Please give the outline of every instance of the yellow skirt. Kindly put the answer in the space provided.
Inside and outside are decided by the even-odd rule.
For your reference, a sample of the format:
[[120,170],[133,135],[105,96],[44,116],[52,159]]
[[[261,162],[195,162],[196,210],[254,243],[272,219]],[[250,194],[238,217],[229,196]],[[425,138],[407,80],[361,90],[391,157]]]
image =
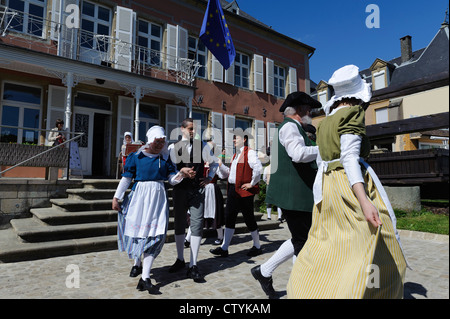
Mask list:
[[323,201],[314,207],[312,224],[307,241],[296,259],[287,287],[287,298],[403,298],[403,285],[406,268],[406,262],[399,244],[395,236],[395,231],[387,209],[370,175],[366,172],[365,177],[366,193],[371,201],[378,210],[382,222],[382,226],[375,228],[367,222],[357,199],[349,185],[348,179],[343,168],[324,174],[323,187]]

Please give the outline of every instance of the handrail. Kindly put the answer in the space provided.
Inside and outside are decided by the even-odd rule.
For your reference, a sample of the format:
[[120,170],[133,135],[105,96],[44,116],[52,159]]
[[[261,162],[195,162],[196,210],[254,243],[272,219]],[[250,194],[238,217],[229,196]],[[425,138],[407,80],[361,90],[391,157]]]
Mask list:
[[[44,151],[25,160],[3,171],[0,171],[0,175],[6,172],[24,164],[29,161],[30,161],[47,153],[61,146],[69,143],[80,138],[86,134],[83,132],[74,132],[60,131],[70,135],[77,134],[79,134],[78,135],[55,146],[50,147],[49,149]],[[25,128],[21,127],[13,126],[0,125],[0,127],[8,127],[12,128],[42,131],[53,131],[51,130],[43,129],[29,128]],[[69,151],[69,160],[70,158],[70,149]],[[69,178],[68,175],[67,173],[67,178]],[[67,167],[68,171],[69,167]]]

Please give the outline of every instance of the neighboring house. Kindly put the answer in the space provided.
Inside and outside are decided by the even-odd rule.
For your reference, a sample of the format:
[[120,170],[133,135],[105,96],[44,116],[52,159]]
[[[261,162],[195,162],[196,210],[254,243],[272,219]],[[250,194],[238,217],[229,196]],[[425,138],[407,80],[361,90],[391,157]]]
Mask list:
[[[68,130],[87,134],[78,142],[83,175],[114,176],[124,131],[133,131],[135,140],[145,141],[145,132],[153,125],[158,124],[164,127],[171,140],[177,140],[178,134],[171,134],[188,115],[201,121],[201,133],[208,132],[206,128],[216,128],[214,140],[220,151],[223,146],[231,155],[232,149],[232,135],[228,130],[237,127],[250,129],[254,138],[251,145],[259,150],[269,145],[277,124],[284,120],[278,109],[290,91],[310,91],[309,60],[315,49],[278,32],[242,11],[236,1],[221,1],[237,54],[233,65],[226,71],[198,39],[207,4],[206,0],[134,0],[129,1],[109,0],[0,0],[0,143],[19,143],[46,144],[47,133],[29,129],[52,129],[57,118],[63,119]],[[198,69],[191,67],[196,61]],[[79,17],[79,28],[75,27]]]
[[[412,40],[410,35],[400,38],[401,56],[392,60],[387,61],[377,58],[369,68],[360,71],[361,76],[368,82],[372,84],[372,90],[373,94],[370,105],[366,111],[366,125],[370,125],[428,115],[449,112],[449,30],[448,23],[443,23],[438,31],[427,47],[414,51],[412,49]],[[393,151],[403,151],[430,148],[448,148],[448,142],[449,136],[448,129],[438,130],[399,135],[394,138],[383,141],[379,141],[373,147]],[[330,99],[333,94],[333,88],[322,80],[316,86],[313,96],[323,104]],[[323,115],[314,118],[314,124],[318,125]]]

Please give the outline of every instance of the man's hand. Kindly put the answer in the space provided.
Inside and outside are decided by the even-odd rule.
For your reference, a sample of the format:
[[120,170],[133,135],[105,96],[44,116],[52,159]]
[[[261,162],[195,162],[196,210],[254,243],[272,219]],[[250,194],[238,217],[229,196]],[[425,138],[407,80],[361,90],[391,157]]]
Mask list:
[[243,184],[241,187],[241,189],[246,190],[247,190],[253,187],[251,183],[245,183],[247,184]]
[[194,167],[190,168],[188,167],[184,167],[180,170],[181,174],[182,172],[183,178],[188,178],[193,179],[195,177],[196,173],[194,170]]
[[200,187],[204,187],[211,182],[212,179],[209,177],[205,177],[207,178],[200,178]]

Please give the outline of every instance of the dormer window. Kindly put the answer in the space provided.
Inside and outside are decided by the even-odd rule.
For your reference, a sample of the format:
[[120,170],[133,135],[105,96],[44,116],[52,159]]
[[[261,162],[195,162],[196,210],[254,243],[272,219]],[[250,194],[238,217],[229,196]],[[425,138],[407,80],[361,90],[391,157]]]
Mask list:
[[373,90],[376,90],[381,89],[386,87],[386,77],[385,70],[382,70],[378,72],[373,74]]

